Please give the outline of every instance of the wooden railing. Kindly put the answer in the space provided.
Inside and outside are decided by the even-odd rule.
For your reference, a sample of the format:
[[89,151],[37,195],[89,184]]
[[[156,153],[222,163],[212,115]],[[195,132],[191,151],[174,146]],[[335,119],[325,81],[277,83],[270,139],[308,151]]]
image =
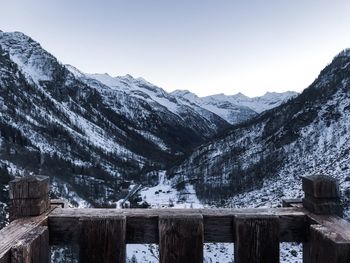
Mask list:
[[48,199],[49,181],[44,177],[26,177],[10,182],[10,217],[12,221],[9,225],[0,231],[0,262],[49,262],[49,245],[79,244],[80,262],[125,262],[126,244],[159,243],[160,262],[165,263],[182,262],[203,262],[203,243],[208,242],[234,242],[234,259],[236,263],[272,263],[279,262],[280,256],[279,248],[281,242],[294,242],[303,243],[303,261],[309,263],[341,263],[350,262],[350,223],[339,217],[341,213],[339,187],[335,180],[326,176],[302,177],[305,196],[302,200],[296,199],[283,201],[283,207],[271,209],[123,209],[88,209],[66,208],[63,202]]

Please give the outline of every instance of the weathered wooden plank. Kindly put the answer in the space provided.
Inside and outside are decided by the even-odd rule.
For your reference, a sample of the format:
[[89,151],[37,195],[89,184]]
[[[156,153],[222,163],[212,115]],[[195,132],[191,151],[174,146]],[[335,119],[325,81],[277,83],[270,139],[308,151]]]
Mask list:
[[158,215],[147,215],[143,216],[137,215],[131,215],[127,215],[127,233],[126,242],[130,244],[133,243],[159,243],[158,226]]
[[0,263],[6,263],[10,262],[10,253],[11,247],[13,247],[19,239],[36,227],[39,226],[43,226],[47,225],[47,215],[57,207],[52,207],[43,214],[37,217],[26,218],[22,218],[12,221],[9,225],[4,228],[0,230]]
[[147,243],[159,243],[158,232],[158,220],[159,216],[190,214],[199,214],[203,216],[204,228],[204,242],[234,242],[232,221],[235,215],[253,214],[260,215],[275,215],[278,217],[280,226],[280,238],[281,242],[303,242],[306,237],[305,233],[307,218],[298,208],[255,209],[69,209],[59,209],[50,214],[49,217],[50,243],[54,245],[58,245],[68,242],[77,242],[79,238],[78,231],[78,222],[80,217],[108,216],[112,217],[121,215],[125,215],[127,219],[127,236],[126,241],[128,244]]
[[98,263],[102,262],[107,263],[125,263],[126,249],[125,237],[126,233],[126,220],[125,216],[120,216],[118,217],[84,217],[79,219],[80,237],[79,247],[80,257],[80,262],[89,263]]
[[26,176],[21,178],[17,178],[9,183],[10,209],[10,219],[11,221],[18,218],[30,216],[37,216],[41,214],[47,210],[50,206],[50,202],[48,194],[49,192],[49,178],[42,176]]
[[341,204],[340,199],[327,199],[321,198],[323,199],[317,199],[306,195],[303,199],[303,206],[310,211],[316,214],[335,215],[342,215],[342,208]]
[[333,214],[342,215],[342,208],[340,202],[340,196],[339,185],[336,179],[329,176],[321,175],[312,175],[314,176],[302,177],[302,181],[303,189],[305,193],[305,197],[303,199],[303,206],[307,209],[313,213],[318,214]]
[[302,244],[303,248],[303,263],[309,263],[311,262],[310,251],[310,241],[306,241],[308,242],[305,242]]
[[334,215],[320,215],[314,214],[305,209],[300,210],[303,211],[308,218],[308,225],[317,224],[327,227],[329,230],[334,232],[341,236],[344,240],[350,240],[350,222],[338,216]]
[[30,231],[17,241],[17,242],[11,249],[11,263],[49,263],[49,232],[47,226],[38,226]]
[[309,195],[316,198],[339,198],[340,196],[339,186],[338,181],[334,178],[330,176],[324,175],[311,175],[313,176],[302,177],[302,187],[304,192]]
[[50,204],[53,205],[58,206],[62,208],[67,208],[69,207],[69,203],[64,200],[60,199],[50,199]]
[[297,242],[301,243],[305,241],[307,239],[308,223],[307,225],[308,219],[305,215],[301,216],[298,216],[294,214],[286,215],[282,214],[280,215],[275,215],[278,217],[279,221],[279,232],[280,230],[279,238],[281,242]]
[[237,215],[234,220],[235,235],[236,237],[234,249],[235,251],[235,263],[263,263],[267,262],[272,263],[278,263],[280,255],[279,252],[279,246],[280,242],[279,237],[279,221],[278,217],[273,215],[269,216],[257,216],[253,215],[245,216]]
[[202,215],[172,215],[168,216],[159,216],[159,235],[160,263],[203,263],[203,246],[204,238],[203,219]]
[[204,238],[205,242],[209,243],[212,242],[234,242],[234,236],[232,235],[233,231],[233,216],[203,216],[204,222]]
[[306,233],[308,237],[306,241],[303,245],[303,257],[304,263],[310,263],[312,258],[311,254],[310,233],[310,225],[317,224],[326,228],[344,240],[350,241],[350,222],[347,221],[335,215],[320,215],[314,214],[304,208],[300,209],[304,212],[308,219],[308,229],[307,233]]
[[282,207],[291,207],[296,204],[302,204],[302,198],[297,198],[295,199],[282,199]]
[[344,239],[343,236],[338,233],[334,232],[330,229],[324,226],[318,225],[312,225],[310,228],[310,240],[309,247],[310,263],[346,263],[350,262],[350,239]]
[[175,209],[171,208],[165,209],[117,209],[95,208],[83,208],[85,209],[78,208],[58,209],[53,212],[50,216],[72,217],[73,218],[85,216],[98,216],[102,215],[109,216],[119,215],[136,216],[140,215],[141,216],[171,215],[184,214],[201,214],[205,216],[230,216],[238,214],[242,214],[281,215],[300,215],[304,212],[300,212],[299,208],[292,207],[290,208],[247,208],[233,209],[229,208],[199,209]]
[[50,201],[49,196],[43,196],[42,198],[32,199],[15,199],[10,201],[10,220],[13,220],[22,217],[33,216],[37,216],[41,214],[47,210],[50,206]]
[[49,194],[49,177],[43,176],[26,176],[24,177],[19,177],[9,182],[9,195],[10,199],[33,199],[40,198],[45,195]]

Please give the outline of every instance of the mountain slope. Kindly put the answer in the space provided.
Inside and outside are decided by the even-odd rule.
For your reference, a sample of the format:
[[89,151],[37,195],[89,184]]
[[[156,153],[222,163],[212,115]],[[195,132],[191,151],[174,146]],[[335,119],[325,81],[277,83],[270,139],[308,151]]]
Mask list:
[[[100,205],[113,202],[118,198],[120,181],[126,179],[145,180],[144,175],[149,171],[167,167],[184,158],[192,149],[218,133],[228,128],[229,124],[211,112],[200,114],[185,105],[180,105],[176,114],[144,93],[138,92],[134,97],[122,90],[114,89],[92,78],[81,76],[59,63],[56,58],[43,49],[40,45],[29,37],[19,32],[10,33],[0,32],[0,39],[0,133],[0,165],[13,174],[38,173],[52,176],[53,192],[67,198],[73,202],[88,205]],[[138,84],[145,89],[153,89],[152,85],[144,82]],[[138,80],[131,80],[128,84],[125,80],[121,88],[126,88]]]
[[297,95],[297,92],[285,92],[283,93],[269,92],[260,97],[250,98],[240,93],[232,96],[227,96],[223,94],[219,94],[200,98],[194,94],[188,91],[177,90],[173,92],[169,93],[141,78],[136,79],[129,75],[116,77],[113,77],[107,74],[85,74],[68,64],[68,68],[75,75],[91,85],[92,79],[101,83],[111,88],[112,90],[125,93],[129,96],[143,100],[147,103],[151,103],[155,109],[159,104],[171,112],[184,118],[197,114],[209,122],[214,122],[213,129],[217,126],[223,126],[222,121],[224,120],[231,124],[236,124],[246,121],[255,116],[263,111],[276,107]]
[[300,95],[276,108],[272,109],[241,125],[235,126],[232,131],[212,142],[199,147],[193,153],[182,165],[170,170],[175,182],[189,181],[195,185],[198,194],[204,201],[221,197],[232,197],[227,205],[248,205],[265,206],[278,205],[280,197],[298,197],[301,193],[299,176],[315,173],[328,173],[340,179],[342,188],[345,194],[350,197],[348,190],[349,185],[347,181],[350,177],[349,157],[350,145],[350,51],[344,51],[334,58],[331,64],[326,67],[312,84]]
[[176,90],[170,94],[172,94],[181,100],[186,101],[192,104],[197,105],[218,115],[230,123],[235,124],[241,123],[253,117],[262,112],[278,106],[283,103],[296,96],[298,93],[289,91],[281,93],[272,92],[268,92],[264,95],[259,97],[250,98],[240,93],[229,96],[222,94],[213,95],[204,97],[200,97],[186,90]]
[[[121,114],[126,114],[125,116],[130,119],[130,118],[137,122],[143,123],[144,120],[133,119],[139,115],[130,115],[121,109],[129,102],[127,101],[117,107],[113,107],[113,102],[118,98],[125,97],[130,100],[135,100],[148,105],[158,114],[163,112],[168,115],[171,115],[177,119],[177,126],[187,126],[198,132],[198,136],[207,138],[211,137],[221,130],[229,127],[227,122],[213,113],[198,106],[191,107],[186,103],[182,103],[173,96],[169,94],[162,89],[148,82],[141,78],[136,79],[129,75],[121,77],[112,77],[107,74],[85,74],[70,65],[66,67],[79,79],[83,82],[97,89],[103,94],[106,101],[110,104],[113,109]],[[104,93],[107,88],[108,92]],[[100,88],[104,86],[106,88]]]

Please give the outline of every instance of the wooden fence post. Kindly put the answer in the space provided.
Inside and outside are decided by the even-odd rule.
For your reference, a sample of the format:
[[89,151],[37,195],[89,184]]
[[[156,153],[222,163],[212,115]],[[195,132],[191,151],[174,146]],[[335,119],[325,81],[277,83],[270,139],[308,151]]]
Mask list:
[[15,245],[11,249],[11,263],[49,263],[49,253],[50,255],[49,246],[49,234],[48,227],[44,226],[38,226],[19,239]]
[[126,257],[126,216],[115,216],[113,217],[92,217],[80,218],[79,222],[80,228],[80,233],[79,242],[80,247],[79,251],[80,255],[80,262],[89,263],[98,263],[102,262],[107,263],[125,263]]
[[[324,215],[342,215],[342,211],[340,197],[339,184],[335,178],[325,175],[314,175],[306,177],[302,177],[302,188],[306,196],[302,200],[304,208],[315,214]],[[329,242],[323,242],[328,239],[319,238],[322,233],[323,232],[315,226],[314,227],[310,227],[309,240],[303,243],[303,263],[320,262],[320,263],[327,262],[338,262],[336,261],[323,261],[329,258],[325,256],[320,257],[321,254],[326,252]]]
[[341,235],[332,231],[326,227],[321,225],[311,225],[310,230],[310,256],[309,263],[346,263],[350,262],[350,246],[349,237],[345,238]]
[[160,263],[203,263],[203,244],[204,240],[203,217],[202,215],[166,215],[162,216],[159,216],[159,233]]
[[302,186],[305,196],[303,199],[303,206],[311,212],[315,214],[324,214],[328,215],[335,214],[341,216],[342,212],[340,201],[340,194],[339,187],[338,183],[336,179],[329,176],[323,175],[315,175],[307,177],[302,177]]
[[17,178],[9,182],[10,211],[10,222],[18,218],[33,216],[38,216],[42,214],[49,209],[50,205],[49,194],[49,178],[44,176],[26,176],[21,178]]
[[272,263],[278,263],[280,257],[279,248],[280,244],[279,237],[279,220],[277,216],[271,215],[262,216],[246,215],[237,215],[234,219],[235,244],[234,247],[235,252],[234,255],[236,263],[263,263],[267,262]]

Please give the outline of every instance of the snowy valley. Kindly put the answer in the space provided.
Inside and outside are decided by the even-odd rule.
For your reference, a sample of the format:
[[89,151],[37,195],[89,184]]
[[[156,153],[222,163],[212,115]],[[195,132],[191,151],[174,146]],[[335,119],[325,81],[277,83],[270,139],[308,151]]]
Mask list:
[[[15,176],[24,176],[30,174],[43,174],[51,177],[51,197],[63,198],[76,207],[115,207],[117,201],[125,197],[125,184],[143,186],[131,205],[154,208],[171,207],[191,208],[206,207],[280,207],[282,198],[296,198],[302,196],[300,176],[321,173],[329,174],[340,180],[346,218],[350,218],[350,133],[350,51],[346,50],[337,55],[330,64],[325,67],[314,82],[300,94],[293,92],[277,93],[271,92],[259,97],[250,98],[242,94],[230,95],[219,94],[205,97],[200,97],[186,90],[177,90],[170,93],[141,78],[135,78],[129,75],[113,77],[107,74],[87,74],[70,65],[64,65],[32,39],[21,32],[0,32],[0,185],[1,227],[7,222],[7,210],[8,182]],[[232,245],[205,244],[206,262],[229,262],[233,251]],[[156,250],[154,246],[139,245],[128,248],[129,260],[141,262],[157,262]],[[282,262],[301,262],[301,246],[293,244],[284,244],[281,254]]]
[[[67,199],[75,205],[100,206],[113,205],[118,196],[120,184],[123,180],[135,180],[145,183],[156,181],[158,176],[145,176],[152,171],[167,169],[184,160],[194,148],[229,129],[232,121],[216,114],[216,110],[209,110],[180,96],[168,93],[162,89],[140,78],[136,79],[128,75],[123,77],[112,77],[106,74],[84,74],[72,66],[62,64],[52,55],[46,51],[34,40],[20,32],[9,33],[1,31],[0,36],[1,66],[0,70],[1,140],[1,166],[7,175],[35,173],[47,174],[52,178],[53,194]],[[238,115],[241,123],[258,113],[246,107],[231,103],[227,109],[228,115]],[[279,104],[295,94],[276,95]],[[86,188],[93,189],[93,196]],[[237,107],[241,109],[237,114]]]

